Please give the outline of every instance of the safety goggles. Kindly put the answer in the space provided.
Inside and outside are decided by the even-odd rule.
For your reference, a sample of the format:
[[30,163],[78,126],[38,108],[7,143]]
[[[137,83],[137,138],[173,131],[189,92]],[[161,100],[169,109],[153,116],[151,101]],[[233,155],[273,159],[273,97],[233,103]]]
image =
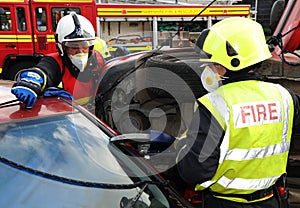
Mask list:
[[95,40],[88,40],[84,41],[68,41],[64,42],[64,44],[66,47],[75,48],[84,48],[89,47],[95,44]]

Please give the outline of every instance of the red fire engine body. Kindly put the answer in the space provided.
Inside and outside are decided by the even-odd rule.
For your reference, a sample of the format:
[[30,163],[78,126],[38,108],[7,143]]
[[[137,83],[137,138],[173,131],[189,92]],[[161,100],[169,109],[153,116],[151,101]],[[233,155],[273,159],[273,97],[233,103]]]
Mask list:
[[[21,69],[32,66],[36,63],[46,54],[56,51],[56,47],[54,35],[57,24],[61,17],[67,14],[72,10],[84,16],[90,20],[97,32],[100,25],[97,21],[97,17],[129,17],[148,16],[146,17],[163,16],[177,16],[191,17],[196,15],[206,6],[186,6],[132,5],[118,5],[96,4],[96,0],[0,0],[0,78],[9,79],[13,79],[16,72]],[[213,6],[204,12],[202,16],[248,16],[250,12],[250,6],[236,6],[231,5],[227,6]]]
[[71,11],[75,11],[81,14],[90,20],[96,29],[96,18],[95,0],[5,0],[7,1],[0,0],[0,67],[1,77],[5,78],[12,79],[18,69],[31,66],[35,63],[45,54],[56,51],[54,35],[57,23],[61,17],[65,15]]

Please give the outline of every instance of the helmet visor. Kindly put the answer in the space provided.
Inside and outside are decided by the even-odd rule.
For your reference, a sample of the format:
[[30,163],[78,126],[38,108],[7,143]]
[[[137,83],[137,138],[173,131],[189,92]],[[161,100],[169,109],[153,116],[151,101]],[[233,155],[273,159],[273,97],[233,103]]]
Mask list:
[[211,58],[212,56],[212,54],[208,53],[203,50],[203,46],[206,39],[208,35],[210,30],[208,29],[204,29],[199,36],[196,42],[194,49],[196,53],[200,56],[200,59],[206,59],[206,60]]
[[77,48],[82,48],[91,46],[95,44],[95,40],[89,40],[85,41],[68,41],[64,42],[64,44],[66,47]]

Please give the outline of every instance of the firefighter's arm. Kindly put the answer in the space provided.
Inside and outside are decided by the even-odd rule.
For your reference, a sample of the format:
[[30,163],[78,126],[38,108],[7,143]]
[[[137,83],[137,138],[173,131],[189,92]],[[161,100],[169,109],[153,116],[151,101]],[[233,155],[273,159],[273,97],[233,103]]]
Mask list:
[[[174,148],[176,149],[180,149],[183,145],[185,142],[186,136],[188,129],[185,129],[184,132],[180,133],[179,132],[179,137],[177,137],[174,143]],[[194,104],[194,112],[197,112],[199,105],[199,101],[197,100]],[[188,127],[186,124],[184,125]]]
[[61,66],[63,66],[62,62],[60,67],[60,64],[57,62],[62,60],[60,58],[57,60],[51,56],[51,53],[50,55],[43,57],[36,66],[36,68],[40,69],[43,74],[44,74],[45,78],[45,85],[44,83],[45,88],[52,87],[57,87],[61,81],[62,79],[62,72]]
[[178,150],[176,161],[179,174],[183,180],[190,184],[194,184],[201,183],[205,181],[209,180],[214,176],[217,169],[220,155],[220,144],[222,140],[224,134],[223,130],[217,121],[213,118],[211,114],[204,106],[200,105],[198,109],[197,109],[191,122],[191,124],[185,138],[179,141],[177,147],[177,152]]
[[293,133],[298,133],[299,135],[300,131],[300,95],[299,95],[295,93],[290,89],[287,89],[290,93],[292,97],[294,105],[294,110],[293,127]]
[[12,87],[11,92],[21,101],[26,104],[26,108],[32,108],[36,101],[37,97],[41,95],[42,93],[42,89],[44,88],[45,84],[45,78],[43,73],[38,73],[39,69],[35,68],[33,68],[29,69],[21,70],[16,76],[16,82]]
[[50,54],[42,58],[38,63],[38,64],[33,67],[28,69],[24,69],[18,72],[15,77],[15,80],[19,81],[20,80],[20,76],[23,72],[30,71],[31,71],[37,74],[42,77],[43,81],[41,88],[42,93],[46,88],[51,87],[56,87],[61,82],[62,76],[60,66],[56,60]]

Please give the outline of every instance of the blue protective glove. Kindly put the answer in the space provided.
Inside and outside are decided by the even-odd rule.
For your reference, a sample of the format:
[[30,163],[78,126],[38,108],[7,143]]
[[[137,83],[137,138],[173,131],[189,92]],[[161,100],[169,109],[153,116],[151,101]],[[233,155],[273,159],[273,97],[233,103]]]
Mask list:
[[170,151],[171,151],[175,150],[173,146],[172,145],[176,139],[175,137],[167,133],[158,131],[156,130],[150,130],[150,147],[148,151],[154,153],[158,153],[167,150],[169,148],[169,150]]
[[44,81],[41,76],[37,73],[32,71],[25,71],[20,74],[19,80],[12,86],[11,93],[15,95],[19,100],[26,104],[26,108],[32,108],[35,103],[38,96],[41,95],[41,85],[42,85]]
[[62,89],[55,87],[50,87],[46,89],[43,95],[45,97],[61,97],[66,98],[72,100],[73,100],[73,96],[68,92]]

